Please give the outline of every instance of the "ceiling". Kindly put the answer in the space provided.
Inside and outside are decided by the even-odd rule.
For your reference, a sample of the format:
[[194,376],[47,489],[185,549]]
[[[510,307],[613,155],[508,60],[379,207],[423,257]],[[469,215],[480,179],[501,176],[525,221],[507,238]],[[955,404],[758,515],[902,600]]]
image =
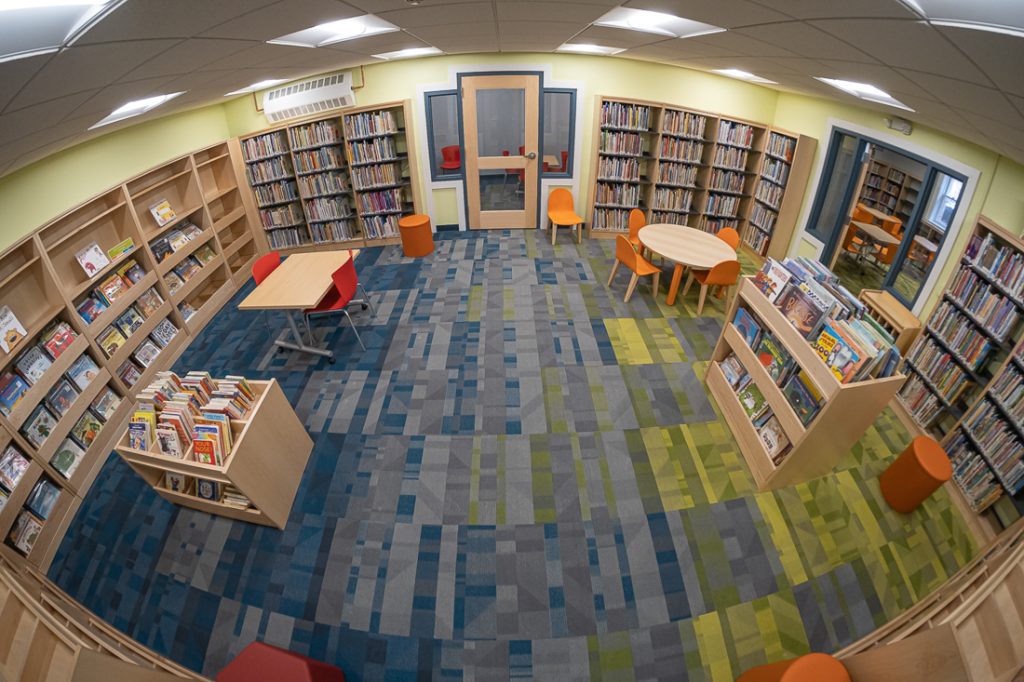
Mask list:
[[[57,53],[0,63],[0,174],[8,173],[47,155],[99,135],[149,119],[220,101],[225,93],[267,78],[295,78],[377,61],[371,54],[432,45],[450,54],[481,52],[551,52],[565,42],[590,43],[627,49],[618,56],[700,69],[740,68],[777,82],[777,89],[831,98],[904,117],[978,143],[1024,164],[1024,37],[930,25],[898,0],[472,0],[424,0],[415,8],[402,0],[127,0],[71,46]],[[328,21],[361,15],[370,12],[395,24],[404,30],[313,49],[265,44],[267,40]],[[616,5],[660,11],[729,29],[722,33],[684,39],[590,25]],[[812,79],[813,75],[872,83],[917,111],[912,113],[864,102]],[[93,131],[87,129],[126,101],[183,90],[188,92],[144,116]]]

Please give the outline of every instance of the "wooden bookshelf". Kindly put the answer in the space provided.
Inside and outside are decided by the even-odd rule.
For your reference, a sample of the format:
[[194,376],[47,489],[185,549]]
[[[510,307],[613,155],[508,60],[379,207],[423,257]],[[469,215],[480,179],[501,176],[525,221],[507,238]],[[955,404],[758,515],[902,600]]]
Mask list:
[[870,207],[895,216],[907,223],[920,195],[922,180],[889,164],[871,158],[858,201]]
[[[312,447],[312,442],[276,380],[250,382],[257,397],[252,408],[243,420],[232,420],[233,446],[221,466],[211,466],[190,460],[191,447],[181,460],[161,453],[134,449],[128,446],[128,434],[124,433],[115,450],[164,498],[176,504],[243,521],[284,528]],[[174,472],[195,479],[204,479],[234,486],[251,501],[251,506],[244,509],[218,501],[201,498],[195,494],[195,481],[186,492],[171,491],[165,484],[166,472]]]
[[685,225],[714,232],[728,226],[738,230],[745,245],[754,255],[781,258],[786,254],[796,225],[816,146],[816,139],[747,121],[651,101],[598,97],[595,119],[596,136],[588,214],[591,238],[610,238],[628,231],[628,214],[634,208],[642,209],[648,222]]
[[922,324],[919,319],[889,292],[883,290],[863,289],[857,298],[865,304],[868,314],[893,337],[895,346],[899,349],[902,357],[908,353],[913,343],[921,332]]
[[[833,470],[875,420],[899,388],[905,377],[901,375],[841,384],[810,345],[771,302],[753,285],[751,277],[744,277],[741,283],[726,324],[714,350],[706,378],[706,384],[731,428],[752,473],[759,490],[770,490],[822,476]],[[781,345],[810,379],[822,396],[821,407],[811,422],[804,426],[781,389],[764,368],[732,322],[738,307],[744,307]],[[762,393],[792,445],[790,450],[778,464],[774,464],[750,419],[744,411],[736,392],[726,379],[719,364],[733,352]]]

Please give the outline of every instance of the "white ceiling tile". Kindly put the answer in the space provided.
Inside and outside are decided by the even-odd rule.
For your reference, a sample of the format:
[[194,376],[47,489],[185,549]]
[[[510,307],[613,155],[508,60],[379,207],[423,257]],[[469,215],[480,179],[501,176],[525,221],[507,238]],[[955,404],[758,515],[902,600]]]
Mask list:
[[0,113],[16,95],[21,88],[51,59],[53,55],[47,54],[0,63]]
[[868,53],[812,26],[801,22],[788,22],[737,29],[736,33],[756,39],[772,45],[799,52],[802,56],[818,59],[837,59],[869,63],[877,61]]
[[94,93],[89,91],[85,91],[12,112],[7,113],[0,117],[0,145],[6,145],[20,139],[32,137],[37,133],[43,133],[39,136],[44,138],[49,134],[48,130],[62,120],[66,115],[68,111],[72,111],[90,98]]
[[477,22],[473,23],[463,23],[417,28],[414,33],[419,38],[441,48],[437,41],[448,39],[453,39],[459,41],[468,39],[473,41],[484,40],[497,40],[497,34],[495,22]]
[[95,116],[96,122],[127,102],[176,91],[166,87],[173,78],[165,76],[156,78],[144,79],[136,81],[113,84],[96,92],[86,101],[69,113],[68,118],[89,115]]
[[737,56],[736,52],[726,48],[704,44],[697,44],[691,40],[669,39],[660,42],[633,48],[622,54],[623,57],[648,59],[648,58],[669,60],[686,58],[717,57],[727,58]]
[[[696,45],[707,45],[721,48],[739,54],[761,57],[801,57],[799,53],[791,49],[762,41],[735,31],[727,31],[727,32],[686,39],[685,40]],[[789,46],[795,48],[799,46]]]
[[276,0],[171,0],[132,0],[118,7],[115,11],[91,29],[78,41],[79,45],[118,41],[128,34],[137,39],[158,38],[182,38],[191,37],[260,7],[272,5]]
[[354,55],[361,55],[366,62],[365,56],[408,48],[414,48],[430,46],[428,42],[423,41],[411,32],[400,31],[376,35],[356,40],[348,41],[323,48],[316,51],[341,51]]
[[666,37],[662,35],[597,26],[590,26],[571,39],[573,43],[590,43],[612,47],[630,48],[664,41]]
[[974,30],[942,27],[938,27],[939,32],[950,40],[972,60],[1000,88],[1019,95],[1024,95],[1024,71],[1020,68],[1024,59],[1024,40],[1018,37]]
[[867,18],[913,19],[919,17],[897,0],[756,0],[761,4],[796,18],[804,19],[823,18],[846,18],[850,17]]
[[234,38],[266,41],[326,22],[358,16],[365,13],[345,3],[334,0],[280,0],[270,5],[262,7],[205,31],[201,35],[206,37]]
[[938,75],[919,73],[914,76],[917,83],[935,98],[952,107],[1000,121],[1009,125],[1014,125],[1020,122],[1024,123],[1019,112],[1001,91],[943,77]]
[[413,29],[424,26],[432,26],[462,22],[483,22],[495,20],[493,5],[489,3],[434,4],[426,3],[421,6],[386,12],[375,12],[376,15],[401,27]]
[[629,0],[624,6],[635,8],[658,11],[724,28],[730,28],[787,20],[791,18],[769,6],[746,0],[733,0],[729,3],[718,0]]
[[528,1],[497,3],[497,13],[499,21],[568,22],[575,22],[581,26],[593,22],[608,11],[608,7],[603,5],[555,1],[546,2]]
[[[405,0],[346,0],[347,4],[357,8],[363,12],[376,14],[409,8],[409,3]],[[425,8],[429,6],[477,4],[482,4],[491,5],[492,0],[430,0],[430,4],[421,7]]]
[[196,38],[182,41],[171,48],[140,65],[126,75],[127,79],[135,79],[162,76],[171,76],[189,73],[211,65],[216,65],[227,57],[262,43],[251,41]]
[[563,41],[567,41],[575,35],[580,32],[580,25],[564,22],[545,22],[538,24],[530,22],[508,21],[501,22],[498,28],[499,37],[503,39],[507,37],[522,38],[526,37],[547,38],[558,38]]
[[820,60],[821,68],[815,72],[807,72],[807,75],[834,78],[871,84],[891,94],[911,94],[930,99],[936,99],[928,92],[902,73],[885,65],[843,61],[839,60],[824,59]]

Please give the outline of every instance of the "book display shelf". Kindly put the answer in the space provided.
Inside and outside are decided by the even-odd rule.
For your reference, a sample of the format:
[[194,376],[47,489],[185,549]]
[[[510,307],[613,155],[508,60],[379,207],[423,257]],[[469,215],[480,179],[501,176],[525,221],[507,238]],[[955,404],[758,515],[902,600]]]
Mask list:
[[1024,407],[1020,402],[1024,373],[1024,241],[985,217],[980,216],[952,277],[905,362],[910,378],[898,395],[897,406],[911,425],[941,441],[954,463],[954,479],[972,510],[983,512],[1005,495],[1019,499],[1024,488]]
[[[819,407],[807,424],[799,416],[786,392],[778,384],[733,322],[726,324],[714,350],[706,377],[706,384],[731,428],[751,471],[759,490],[769,490],[819,477],[831,471],[870,426],[895,394],[906,377],[901,375],[841,383],[811,344],[787,319],[784,315],[753,283],[751,277],[743,277],[728,320],[735,320],[737,308],[742,308],[782,346],[811,384],[811,390],[820,396]],[[722,364],[730,355],[734,356],[763,396],[792,447],[780,458],[771,455],[722,368]]]
[[755,123],[676,107],[661,103],[599,97],[596,118],[597,129],[589,219],[591,237],[607,239],[628,231],[628,215],[634,207],[645,211],[648,223],[679,224],[714,232],[726,226],[738,230],[747,249],[759,256],[784,257],[795,228],[816,145],[816,139],[784,132]]
[[242,170],[250,185],[254,222],[262,225],[269,248],[280,250],[314,250],[322,248],[377,246],[398,243],[398,219],[415,211],[420,202],[414,155],[408,153],[414,146],[405,121],[411,120],[408,101],[348,110],[344,114],[304,120],[241,138]]
[[870,207],[895,216],[907,223],[920,194],[922,180],[883,162],[871,160],[860,195],[859,201]]
[[258,249],[235,174],[235,160],[241,156],[236,142],[226,142],[177,158],[108,190],[59,216],[0,255],[0,323],[3,327],[0,354],[0,557],[46,570],[75,511],[115,445],[130,411],[131,398],[157,371],[167,368],[247,277]]
[[[286,523],[312,447],[312,442],[276,380],[249,382],[256,396],[253,406],[243,418],[230,420],[233,444],[220,465],[202,463],[194,458],[191,444],[180,459],[157,451],[129,447],[129,433],[122,430],[116,450],[126,462],[162,496],[173,503],[213,514],[283,529]],[[250,503],[245,506],[224,501],[225,487],[236,489]]]
[[912,345],[922,331],[922,323],[918,318],[890,293],[884,290],[862,289],[857,298],[865,304],[868,314],[893,337],[896,346],[904,357],[909,352]]

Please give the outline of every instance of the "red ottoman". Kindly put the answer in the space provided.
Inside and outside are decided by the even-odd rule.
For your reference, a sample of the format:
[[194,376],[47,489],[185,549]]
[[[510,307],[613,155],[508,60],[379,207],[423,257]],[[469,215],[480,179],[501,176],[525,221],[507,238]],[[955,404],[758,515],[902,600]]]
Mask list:
[[216,682],[345,682],[345,675],[339,668],[309,658],[302,655],[259,642],[253,642],[248,646],[216,676]]

